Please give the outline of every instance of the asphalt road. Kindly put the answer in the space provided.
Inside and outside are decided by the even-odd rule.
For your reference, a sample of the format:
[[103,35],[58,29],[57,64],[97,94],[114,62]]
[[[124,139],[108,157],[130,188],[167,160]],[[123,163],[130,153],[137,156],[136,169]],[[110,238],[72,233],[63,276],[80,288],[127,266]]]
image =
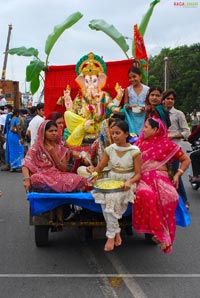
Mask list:
[[103,230],[97,231],[95,239],[88,241],[83,236],[82,230],[75,228],[65,228],[63,232],[51,233],[48,247],[42,248],[35,247],[34,236],[34,227],[29,225],[29,206],[23,186],[21,173],[0,172],[0,188],[4,194],[0,201],[0,298],[49,298],[53,297],[84,298],[88,297],[97,298],[129,298],[133,297],[138,298],[150,297],[155,298],[174,298],[196,298],[200,297],[200,263],[199,259],[200,251],[200,189],[196,192],[191,188],[185,173],[185,185],[191,204],[191,225],[187,228],[178,227],[172,255],[164,255],[156,245],[146,245],[143,235],[124,236],[123,245],[112,252],[106,253],[103,250],[105,239]]

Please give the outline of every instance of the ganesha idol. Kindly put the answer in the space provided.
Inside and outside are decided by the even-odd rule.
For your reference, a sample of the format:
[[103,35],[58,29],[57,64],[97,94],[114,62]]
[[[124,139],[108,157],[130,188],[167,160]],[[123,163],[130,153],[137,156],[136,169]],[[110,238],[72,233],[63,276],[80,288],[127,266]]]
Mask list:
[[77,76],[75,80],[78,84],[80,88],[80,92],[76,96],[73,102],[70,95],[70,86],[68,86],[64,92],[64,99],[66,110],[64,114],[65,122],[70,134],[66,142],[70,146],[80,146],[82,143],[84,138],[94,138],[98,136],[101,124],[104,119],[109,117],[111,113],[117,113],[120,109],[120,103],[122,99],[124,91],[117,82],[115,86],[116,96],[113,100],[110,95],[105,91],[103,89],[106,83],[107,78],[106,73],[106,65],[100,56],[90,53],[82,57],[76,65],[76,72]]

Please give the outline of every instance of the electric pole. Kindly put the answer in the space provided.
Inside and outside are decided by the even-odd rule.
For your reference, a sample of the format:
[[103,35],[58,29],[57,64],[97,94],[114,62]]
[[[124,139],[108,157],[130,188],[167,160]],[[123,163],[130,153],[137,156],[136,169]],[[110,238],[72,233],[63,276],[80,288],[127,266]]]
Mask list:
[[164,57],[164,91],[168,89],[169,85],[168,74],[168,57]]
[[8,29],[8,33],[6,46],[4,60],[3,66],[2,75],[1,79],[4,80],[5,80],[6,76],[6,72],[7,62],[8,54],[10,39],[12,27],[11,23],[8,27],[9,27]]

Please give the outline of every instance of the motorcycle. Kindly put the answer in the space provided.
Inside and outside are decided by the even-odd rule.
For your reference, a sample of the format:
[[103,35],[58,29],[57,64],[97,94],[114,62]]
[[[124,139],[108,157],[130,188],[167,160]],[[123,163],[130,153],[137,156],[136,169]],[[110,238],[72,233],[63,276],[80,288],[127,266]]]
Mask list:
[[[195,141],[191,144],[191,150],[187,150],[187,153],[192,153],[196,151],[199,151],[200,149],[200,141],[199,139]],[[191,184],[192,188],[192,189],[197,190],[200,188],[200,179],[196,181],[193,181],[192,178],[193,178],[190,174],[189,176],[189,180]]]

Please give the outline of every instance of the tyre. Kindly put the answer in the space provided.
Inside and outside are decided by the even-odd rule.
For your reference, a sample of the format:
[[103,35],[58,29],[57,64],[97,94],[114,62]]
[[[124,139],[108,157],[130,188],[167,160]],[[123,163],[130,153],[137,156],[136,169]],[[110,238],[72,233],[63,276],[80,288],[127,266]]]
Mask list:
[[39,247],[46,246],[48,243],[49,230],[49,226],[43,225],[36,225],[35,228],[35,243],[37,247]]
[[198,190],[199,186],[199,183],[191,183],[192,189],[194,190]]

